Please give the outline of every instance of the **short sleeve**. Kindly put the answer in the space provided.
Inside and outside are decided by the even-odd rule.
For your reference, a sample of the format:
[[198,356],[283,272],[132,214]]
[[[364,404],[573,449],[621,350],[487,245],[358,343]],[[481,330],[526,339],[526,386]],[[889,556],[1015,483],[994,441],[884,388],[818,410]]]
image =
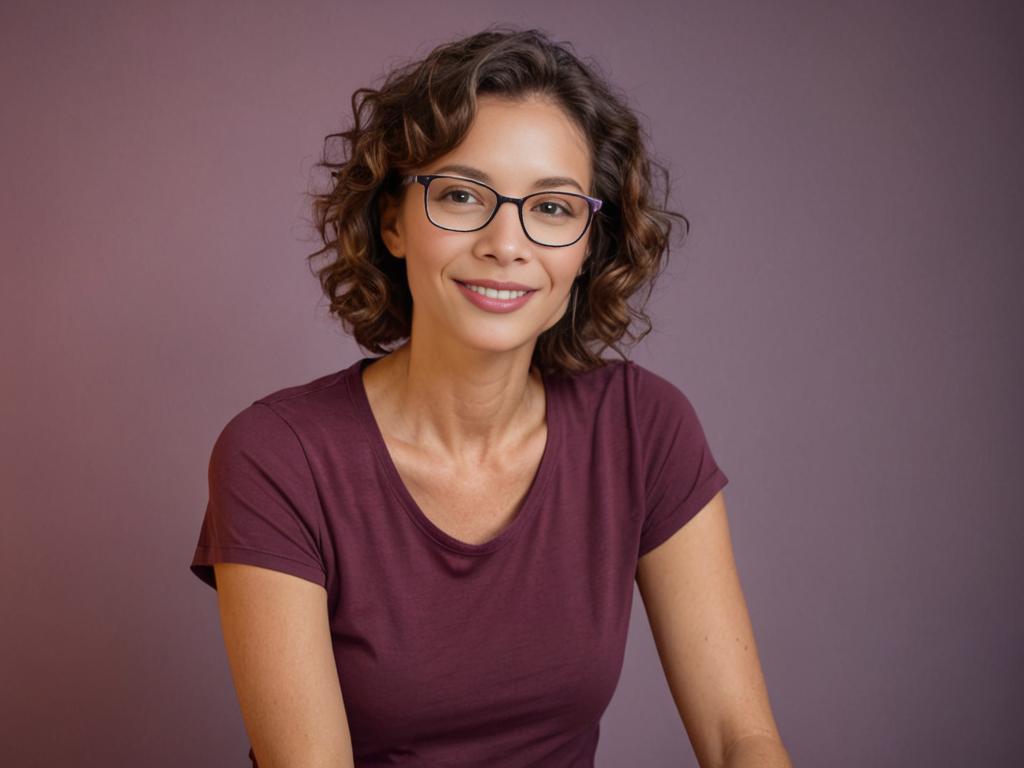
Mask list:
[[634,363],[635,377],[636,411],[645,444],[645,513],[641,531],[638,556],[642,556],[668,539],[699,512],[728,483],[728,478],[716,462],[697,414],[689,398],[672,382]]
[[326,586],[326,569],[321,549],[322,509],[307,458],[299,439],[289,424],[267,403],[257,401],[231,419],[214,442],[208,472],[209,498],[190,570],[203,581],[216,590],[214,563],[237,563],[254,565],[287,573]]

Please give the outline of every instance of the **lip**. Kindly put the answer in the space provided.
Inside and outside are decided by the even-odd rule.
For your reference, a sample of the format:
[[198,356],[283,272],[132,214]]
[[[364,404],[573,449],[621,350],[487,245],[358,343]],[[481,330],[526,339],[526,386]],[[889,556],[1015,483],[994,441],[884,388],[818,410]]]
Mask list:
[[465,284],[470,284],[482,287],[491,288],[497,290],[521,290],[532,291],[537,290],[528,286],[513,282],[504,282],[489,280],[457,280],[455,281]]
[[467,285],[456,280],[459,291],[472,303],[482,310],[494,313],[506,313],[515,311],[527,303],[536,291],[528,289],[505,289],[509,290],[526,290],[530,291],[518,298],[505,300],[489,297],[471,290]]

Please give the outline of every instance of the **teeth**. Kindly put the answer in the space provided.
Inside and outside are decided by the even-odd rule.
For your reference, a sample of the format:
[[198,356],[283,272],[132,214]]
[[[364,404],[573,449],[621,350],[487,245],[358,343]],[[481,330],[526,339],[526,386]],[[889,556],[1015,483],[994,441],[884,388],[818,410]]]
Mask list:
[[471,290],[491,298],[495,298],[503,300],[515,299],[525,295],[527,291],[496,290],[490,288],[486,288],[470,284],[465,285]]

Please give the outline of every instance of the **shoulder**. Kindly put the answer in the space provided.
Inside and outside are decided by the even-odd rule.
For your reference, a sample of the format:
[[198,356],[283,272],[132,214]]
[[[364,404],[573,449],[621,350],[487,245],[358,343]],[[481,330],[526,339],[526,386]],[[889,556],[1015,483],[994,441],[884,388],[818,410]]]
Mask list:
[[666,374],[659,373],[632,360],[623,360],[601,376],[602,387],[594,387],[594,392],[601,388],[606,405],[594,408],[594,412],[613,411],[620,415],[613,420],[618,424],[623,417],[635,448],[645,457],[645,461],[661,464],[664,458],[674,452],[694,452],[705,442],[705,435],[697,410],[687,393]]
[[353,366],[340,371],[331,372],[302,383],[278,389],[263,395],[254,401],[253,405],[263,404],[281,414],[298,413],[323,407],[326,404],[335,403],[339,395],[346,394],[345,390],[349,377],[356,368]]
[[560,375],[551,379],[552,385],[559,388],[559,392],[571,400],[578,400],[583,405],[590,407],[594,402],[607,399],[610,392],[623,390],[627,379],[631,374],[631,367],[635,365],[632,361],[621,359],[606,359],[604,364],[586,371]]
[[345,375],[350,369],[319,376],[306,382],[273,390],[259,397],[230,417],[217,438],[215,451],[222,456],[243,452],[251,455],[272,453],[285,454],[293,453],[315,439],[318,432],[317,425],[325,429],[333,428],[327,422],[327,415],[332,414],[335,418],[350,412]]
[[667,420],[671,422],[681,419],[693,420],[696,416],[693,403],[683,389],[667,376],[632,362],[629,374],[629,384],[638,415],[648,422],[657,423]]
[[661,417],[669,415],[679,415],[692,410],[693,406],[686,394],[670,379],[630,359],[607,360],[606,365],[584,372],[564,377],[564,388],[569,397],[578,401],[580,406],[595,412],[600,409],[615,408],[628,411],[631,418],[654,423]]

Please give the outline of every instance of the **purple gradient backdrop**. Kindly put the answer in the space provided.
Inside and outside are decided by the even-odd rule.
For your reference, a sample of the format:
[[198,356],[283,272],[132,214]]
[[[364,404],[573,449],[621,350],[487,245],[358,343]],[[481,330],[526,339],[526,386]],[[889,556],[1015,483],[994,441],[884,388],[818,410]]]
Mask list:
[[[305,199],[324,135],[347,124],[350,94],[399,62],[496,21],[541,27],[597,61],[629,95],[674,179],[673,200],[694,226],[649,304],[657,329],[634,352],[633,359],[671,378],[692,397],[731,485],[726,491],[736,553],[776,717],[797,766],[1007,765],[1018,760],[1017,721],[1022,712],[1024,627],[1016,588],[1024,530],[1021,384],[1024,61],[1020,4],[1009,2],[550,3],[514,3],[4,3],[0,8],[3,307],[2,469],[0,751],[9,766],[243,766],[248,744],[222,645],[215,595],[188,571],[206,499],[206,465],[215,435],[230,416],[261,394],[341,368],[362,353],[328,316],[303,257],[314,248]],[[601,726],[600,767],[696,765],[672,702],[638,595],[622,679]]]

